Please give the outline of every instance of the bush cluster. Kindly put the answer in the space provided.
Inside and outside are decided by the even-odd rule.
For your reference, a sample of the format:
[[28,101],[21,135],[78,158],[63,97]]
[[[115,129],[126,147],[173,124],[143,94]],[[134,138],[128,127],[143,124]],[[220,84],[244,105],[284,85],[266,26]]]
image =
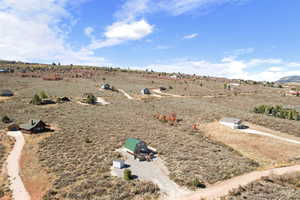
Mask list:
[[300,120],[300,113],[295,110],[296,109],[283,108],[282,106],[278,105],[274,106],[270,105],[261,105],[254,108],[254,112],[257,113],[268,115],[279,118],[287,119],[292,120]]

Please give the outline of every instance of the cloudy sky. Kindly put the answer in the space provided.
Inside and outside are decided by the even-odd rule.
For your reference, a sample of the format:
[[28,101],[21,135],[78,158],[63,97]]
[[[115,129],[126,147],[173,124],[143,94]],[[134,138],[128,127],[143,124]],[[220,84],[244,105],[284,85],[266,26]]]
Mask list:
[[156,71],[177,72],[224,77],[275,81],[283,76],[292,75],[300,75],[300,0],[294,0],[75,0],[0,0],[0,59],[47,63],[58,62],[65,64],[77,64],[144,69],[152,69]]

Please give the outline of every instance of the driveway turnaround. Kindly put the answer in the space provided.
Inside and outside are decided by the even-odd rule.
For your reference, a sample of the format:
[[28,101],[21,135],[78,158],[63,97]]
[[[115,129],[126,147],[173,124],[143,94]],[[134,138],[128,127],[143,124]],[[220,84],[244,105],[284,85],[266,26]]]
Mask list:
[[107,105],[111,103],[108,102],[104,99],[100,97],[97,97],[97,103],[99,103],[103,105]]
[[[120,151],[126,159],[125,163],[132,172],[132,173],[136,178],[147,181],[150,181],[158,185],[162,193],[164,199],[169,200],[182,199],[180,198],[190,193],[191,191],[181,187],[171,180],[169,178],[168,174],[169,174],[168,170],[160,158],[155,158],[152,162],[134,160],[133,156],[125,152],[120,150]],[[113,168],[112,171],[112,175],[120,177],[123,177],[123,169],[119,169]]]
[[[282,137],[278,136],[268,133],[255,130],[251,129],[235,129],[245,133],[257,135],[269,137],[271,137],[271,138],[283,141],[296,144],[300,144],[300,141],[295,140]],[[227,126],[228,125],[224,124],[220,123],[223,125]],[[231,128],[232,127],[228,126],[229,127]]]
[[10,184],[10,188],[13,194],[13,199],[16,200],[30,200],[30,198],[29,194],[26,189],[19,174],[20,168],[20,160],[23,147],[25,143],[25,140],[21,131],[15,131],[13,132],[7,132],[7,135],[14,137],[16,141],[12,151],[10,153],[7,159],[7,170],[9,178]]

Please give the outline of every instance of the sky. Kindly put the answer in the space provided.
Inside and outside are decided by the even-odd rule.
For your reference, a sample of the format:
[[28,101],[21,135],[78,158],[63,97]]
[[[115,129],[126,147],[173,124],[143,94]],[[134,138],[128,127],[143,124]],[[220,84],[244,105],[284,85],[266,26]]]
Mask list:
[[292,75],[300,75],[300,0],[150,0],[23,0],[0,0],[0,59],[46,63],[59,62],[63,64],[75,64],[99,66],[107,66],[165,72],[175,72],[231,78],[237,78],[264,81],[275,81],[282,77]]

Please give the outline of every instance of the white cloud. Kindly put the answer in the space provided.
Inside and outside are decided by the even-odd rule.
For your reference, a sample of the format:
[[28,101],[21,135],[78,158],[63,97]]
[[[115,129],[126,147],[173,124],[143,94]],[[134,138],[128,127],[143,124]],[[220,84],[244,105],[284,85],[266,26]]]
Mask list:
[[230,3],[236,3],[234,4],[240,3],[246,1],[244,0],[161,0],[157,2],[160,8],[160,9],[164,10],[176,16],[179,15],[198,9],[198,13],[207,13],[211,8],[225,4]]
[[117,22],[106,28],[106,32],[104,34],[104,39],[97,39],[92,40],[92,41],[88,48],[91,49],[97,49],[112,46],[118,45],[127,41],[134,40],[139,40],[145,37],[153,32],[154,26],[149,24],[146,20],[142,19],[142,20],[130,22]]
[[[300,75],[300,70],[294,70],[288,66],[290,62],[285,62],[280,59],[260,59],[240,60],[234,57],[226,57],[217,62],[211,62],[204,60],[200,60],[178,59],[164,63],[160,62],[147,67],[155,71],[164,72],[170,72],[168,73],[178,72],[190,74],[204,75],[221,77],[225,77],[235,79],[247,79],[261,81],[275,81],[285,76],[296,75]],[[253,71],[253,67],[260,67],[260,71]],[[280,67],[270,66],[275,63],[280,63]],[[265,68],[265,66],[269,66],[269,67]]]
[[90,27],[86,27],[84,30],[85,35],[90,38],[94,38],[93,37],[92,33],[94,32],[94,28]]
[[128,23],[121,22],[117,22],[108,27],[107,26],[107,30],[104,35],[109,39],[131,40],[137,40],[142,38],[150,34],[153,30],[153,26],[149,24],[143,19],[144,20],[136,21]]
[[163,45],[160,45],[156,46],[156,49],[163,50],[171,49],[173,47],[169,46]]
[[198,37],[198,33],[195,33],[193,34],[186,35],[182,38],[187,39],[192,39]]
[[71,0],[63,0],[59,1],[47,0],[0,0],[0,58],[2,59],[41,62],[48,62],[59,61],[65,64],[75,63],[80,64],[90,64],[92,62],[99,65],[106,62],[105,59],[95,56],[94,52],[86,50],[75,50],[67,41],[68,35],[68,31],[75,21],[70,12],[65,7],[71,3]]
[[254,52],[256,50],[253,48],[241,48],[243,49],[238,49],[231,51],[225,52],[226,55],[228,55],[236,57],[241,55],[250,54]]
[[283,68],[279,67],[270,67],[268,70],[268,71],[273,72],[278,72],[283,71]]
[[150,8],[149,6],[150,0],[127,0],[122,6],[120,10],[117,11],[115,15],[119,21],[135,21],[137,17],[139,17],[143,15],[148,12],[149,12]]

